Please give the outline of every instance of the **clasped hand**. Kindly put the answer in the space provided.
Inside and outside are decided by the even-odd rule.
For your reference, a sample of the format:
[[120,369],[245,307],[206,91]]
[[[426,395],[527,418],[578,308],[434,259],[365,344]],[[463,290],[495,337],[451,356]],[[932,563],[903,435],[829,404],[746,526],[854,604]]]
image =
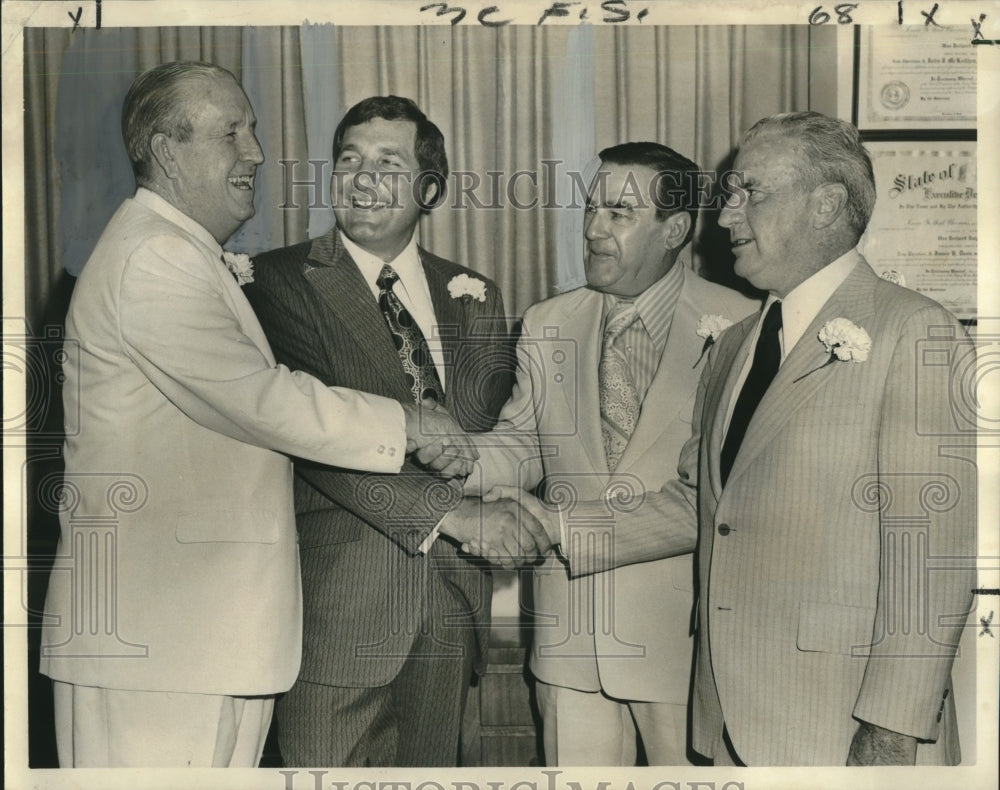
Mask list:
[[[448,513],[439,524],[439,531],[461,543],[463,551],[481,556],[494,564],[510,569],[532,562],[546,553],[559,538],[558,515],[545,509],[535,497],[516,488],[498,486],[481,498],[465,498],[459,506]],[[443,478],[450,479],[468,477],[480,455],[474,445],[452,416],[432,399],[426,399],[418,406],[404,405],[407,435],[407,450],[414,460]]]
[[460,542],[464,551],[481,556],[496,565],[509,569],[532,563],[547,552],[558,539],[558,516],[555,514],[555,537],[551,534],[553,514],[546,511],[534,497],[515,488],[497,487],[480,499],[468,497],[456,508],[448,513],[439,525],[440,532]]
[[445,479],[465,477],[471,473],[479,454],[457,421],[433,399],[427,398],[418,406],[406,404],[402,406],[406,417],[407,451],[416,461]]

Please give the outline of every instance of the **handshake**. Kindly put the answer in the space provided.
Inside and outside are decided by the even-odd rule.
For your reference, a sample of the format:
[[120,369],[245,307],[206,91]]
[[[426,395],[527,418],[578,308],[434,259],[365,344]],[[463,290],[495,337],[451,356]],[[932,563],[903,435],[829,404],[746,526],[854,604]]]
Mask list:
[[[481,498],[466,497],[442,519],[438,526],[439,532],[460,543],[463,551],[480,556],[508,570],[532,563],[560,541],[559,514],[547,508],[533,495],[514,487],[497,485]],[[407,451],[416,462],[457,486],[472,472],[479,454],[465,432],[450,414],[431,399],[427,399],[419,406],[403,405],[406,416]]]

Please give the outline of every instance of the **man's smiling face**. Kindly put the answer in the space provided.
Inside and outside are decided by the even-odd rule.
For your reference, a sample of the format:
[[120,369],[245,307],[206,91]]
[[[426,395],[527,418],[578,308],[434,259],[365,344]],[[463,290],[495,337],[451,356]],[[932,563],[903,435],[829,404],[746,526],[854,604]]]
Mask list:
[[657,175],[651,168],[640,165],[603,164],[589,190],[584,227],[585,242],[584,261],[588,285],[597,290],[621,296],[636,296],[665,275],[675,259],[668,255],[671,218],[659,218],[648,189]]
[[173,198],[178,208],[207,229],[220,244],[230,237],[245,221],[254,215],[254,178],[257,166],[265,160],[254,131],[256,122],[252,108],[241,87],[228,75],[198,77],[187,80],[181,89],[181,100],[187,105],[191,131],[190,139],[172,144],[177,166],[174,182]]
[[414,193],[414,182],[420,171],[415,150],[417,125],[411,121],[375,118],[370,121],[349,128],[345,131],[339,154],[335,163],[331,189],[337,225],[352,242],[385,260],[391,260],[408,245],[421,213],[421,206]]

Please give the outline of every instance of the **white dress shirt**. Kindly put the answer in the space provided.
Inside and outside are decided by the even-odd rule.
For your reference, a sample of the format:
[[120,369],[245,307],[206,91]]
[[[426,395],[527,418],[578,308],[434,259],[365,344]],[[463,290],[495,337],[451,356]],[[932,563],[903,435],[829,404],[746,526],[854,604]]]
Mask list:
[[[625,329],[616,344],[623,351],[641,404],[656,373],[668,338],[674,312],[684,280],[684,273],[681,265],[675,263],[667,273],[642,293],[633,299],[639,319]],[[604,293],[604,309],[602,321],[606,322],[610,311],[620,298],[615,295]]]
[[830,297],[848,277],[861,257],[856,249],[852,249],[824,267],[801,283],[780,300],[772,294],[768,296],[750,339],[750,349],[728,404],[725,427],[727,433],[738,398],[753,362],[754,353],[764,318],[773,303],[781,301],[782,326],[779,335],[781,346],[781,364],[787,358],[788,354],[803,335]]
[[392,290],[413,318],[424,336],[435,364],[442,387],[446,389],[444,356],[431,294],[420,259],[414,234],[405,248],[391,261],[385,261],[354,243],[341,232],[341,238],[346,249],[358,266],[377,302],[380,290],[376,282],[385,264],[389,262],[400,278]]
[[[424,336],[433,359],[443,390],[446,386],[444,359],[436,317],[428,284],[419,256],[414,234],[406,247],[391,261],[385,261],[354,243],[341,232],[341,238],[346,249],[355,262],[377,302],[380,290],[376,282],[385,264],[389,263],[400,278],[393,288],[393,292],[409,312]],[[417,549],[419,553],[426,554],[439,536],[439,523],[427,536]]]

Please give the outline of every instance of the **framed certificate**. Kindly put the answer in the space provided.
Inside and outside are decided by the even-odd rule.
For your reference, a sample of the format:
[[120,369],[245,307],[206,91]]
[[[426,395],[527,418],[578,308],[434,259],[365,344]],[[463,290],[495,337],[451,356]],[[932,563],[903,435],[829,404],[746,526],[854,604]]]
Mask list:
[[967,30],[953,27],[928,28],[924,26],[906,25],[895,28],[866,26],[856,28],[856,80],[854,121],[861,130],[974,129],[976,125],[976,48],[972,44]]
[[878,196],[873,215],[859,247],[876,272],[938,301],[962,320],[976,319],[977,249],[977,213],[976,142],[879,142],[866,143],[872,157]]

